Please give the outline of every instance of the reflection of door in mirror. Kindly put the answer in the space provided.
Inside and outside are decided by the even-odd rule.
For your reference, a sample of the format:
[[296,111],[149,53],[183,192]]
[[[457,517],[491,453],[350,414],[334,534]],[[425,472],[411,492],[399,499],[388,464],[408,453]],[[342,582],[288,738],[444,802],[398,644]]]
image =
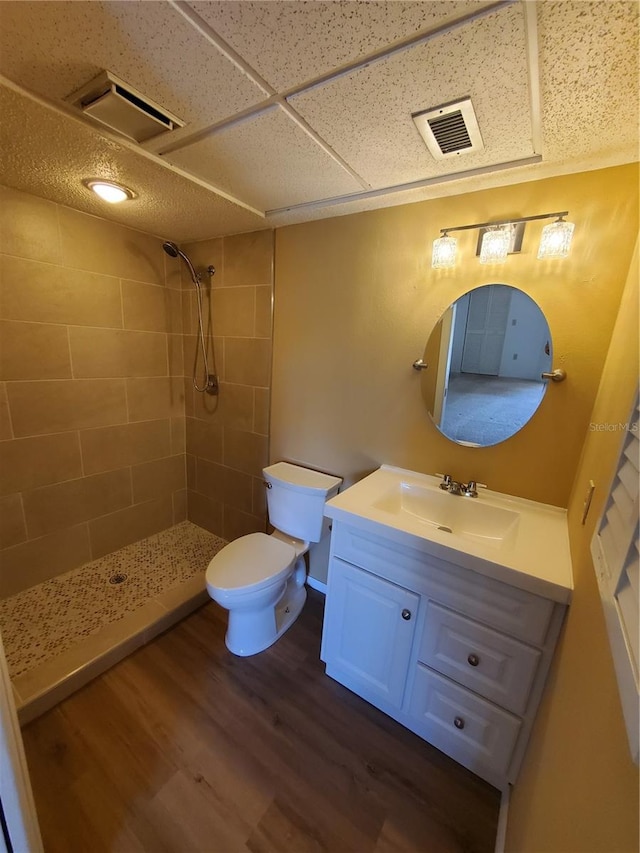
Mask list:
[[488,446],[504,440],[519,430],[531,417],[540,403],[546,387],[540,376],[551,368],[551,344],[549,328],[543,314],[533,300],[522,292],[509,286],[495,284],[477,288],[462,296],[445,313],[434,329],[425,351],[425,359],[430,366],[423,378],[422,392],[429,411],[441,432],[456,442],[476,446]]

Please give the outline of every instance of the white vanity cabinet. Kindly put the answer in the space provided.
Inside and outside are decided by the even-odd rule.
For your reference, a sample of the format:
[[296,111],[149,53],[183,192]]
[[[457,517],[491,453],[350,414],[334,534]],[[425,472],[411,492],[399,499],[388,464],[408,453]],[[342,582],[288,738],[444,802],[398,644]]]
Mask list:
[[431,555],[428,548],[412,547],[384,534],[384,527],[365,529],[334,518],[333,525],[322,648],[328,674],[500,789],[515,781],[545,681],[566,605]]

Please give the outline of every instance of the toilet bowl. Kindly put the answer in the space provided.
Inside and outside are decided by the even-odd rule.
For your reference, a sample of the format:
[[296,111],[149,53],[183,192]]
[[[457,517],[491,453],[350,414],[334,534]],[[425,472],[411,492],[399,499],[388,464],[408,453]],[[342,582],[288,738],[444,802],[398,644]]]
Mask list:
[[252,533],[231,542],[213,557],[206,572],[206,586],[210,597],[230,612],[225,640],[228,650],[239,656],[253,655],[269,647],[291,626],[301,611],[306,599],[306,567],[304,557],[311,542],[319,542],[322,535],[324,503],[338,491],[342,479],[287,463],[281,462],[263,469],[267,491],[267,502],[270,520],[276,529],[272,534]]

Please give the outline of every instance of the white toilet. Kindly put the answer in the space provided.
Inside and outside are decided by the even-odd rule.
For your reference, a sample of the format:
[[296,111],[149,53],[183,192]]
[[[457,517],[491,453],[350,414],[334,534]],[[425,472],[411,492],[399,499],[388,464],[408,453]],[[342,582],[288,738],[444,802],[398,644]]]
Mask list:
[[263,469],[266,487],[269,518],[275,529],[273,534],[253,533],[232,541],[213,557],[206,572],[206,585],[210,597],[230,612],[225,641],[227,648],[237,656],[250,656],[264,650],[274,643],[298,617],[306,599],[305,581],[306,575],[304,556],[311,542],[319,542],[322,536],[324,503],[338,492],[342,479],[284,462],[280,462]]

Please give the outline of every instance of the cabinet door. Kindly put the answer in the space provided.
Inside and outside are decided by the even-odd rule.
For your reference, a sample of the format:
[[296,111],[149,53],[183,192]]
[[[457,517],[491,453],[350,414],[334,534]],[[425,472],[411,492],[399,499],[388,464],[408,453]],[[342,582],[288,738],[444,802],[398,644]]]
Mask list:
[[401,707],[407,674],[419,602],[418,595],[333,557],[330,568],[323,632],[323,653],[327,666],[327,672],[358,693],[371,700],[378,699],[396,707]]

